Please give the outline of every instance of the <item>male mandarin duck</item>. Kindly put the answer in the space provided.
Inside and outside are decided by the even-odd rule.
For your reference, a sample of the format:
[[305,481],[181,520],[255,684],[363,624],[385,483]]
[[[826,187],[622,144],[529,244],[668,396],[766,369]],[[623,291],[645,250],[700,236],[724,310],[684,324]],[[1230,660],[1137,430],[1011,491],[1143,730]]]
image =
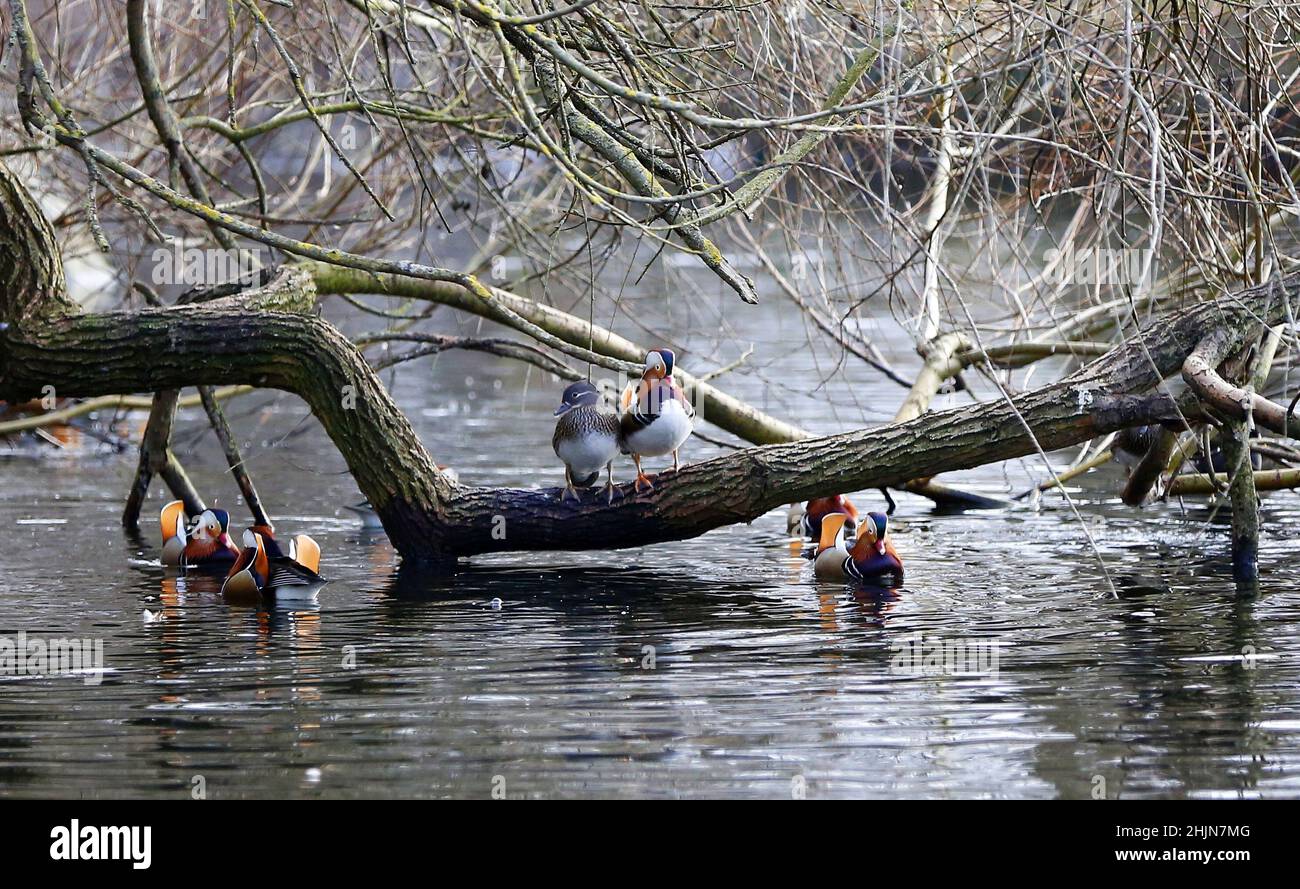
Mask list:
[[903,564],[888,534],[888,515],[880,512],[870,512],[863,524],[855,544],[850,550],[850,561],[845,564],[845,568],[854,579],[869,582],[891,581],[895,583],[902,583],[904,576]]
[[647,490],[653,490],[653,484],[641,469],[641,458],[673,454],[673,472],[679,468],[678,450],[692,433],[695,411],[683,391],[673,378],[675,356],[671,349],[661,348],[648,352],[642,377],[638,383],[628,385],[621,397],[622,418],[620,422],[623,440],[623,452],[632,455],[637,471],[634,489],[640,493],[643,484]]
[[903,564],[888,536],[888,517],[883,513],[873,512],[868,514],[852,547],[847,546],[844,529],[848,517],[840,513],[829,513],[822,522],[820,539],[814,563],[815,573],[822,577],[877,583],[888,582],[901,583],[904,576]]
[[162,550],[161,561],[165,566],[181,566],[184,549],[188,541],[188,527],[189,523],[185,514],[183,502],[178,500],[166,504],[161,510],[160,521],[162,540]]
[[552,442],[555,453],[565,464],[566,486],[560,500],[570,497],[582,502],[576,488],[589,487],[595,483],[602,469],[607,471],[606,495],[608,504],[613,502],[612,462],[621,451],[620,419],[613,412],[602,409],[599,390],[587,380],[571,383],[564,391],[561,403],[554,413],[557,418]]
[[845,524],[846,535],[851,536],[857,527],[858,512],[852,503],[845,496],[837,494],[833,496],[813,499],[806,504],[800,524],[803,534],[813,539],[820,539],[823,519],[831,513],[843,514],[848,517]]
[[239,557],[239,549],[235,547],[228,534],[229,514],[222,509],[207,509],[189,524],[185,515],[183,502],[178,500],[169,503],[162,508],[160,520],[163,540],[162,561],[164,565],[195,568],[212,567],[224,568]]
[[245,530],[242,539],[243,547],[236,562],[232,565],[222,586],[222,595],[236,601],[257,601],[271,595],[283,598],[307,598],[313,596],[326,581],[318,572],[320,555],[319,545],[307,535],[298,535],[290,542],[288,555],[284,553],[274,538],[258,527]]
[[846,539],[846,525],[848,516],[843,513],[828,513],[820,523],[818,543],[814,558],[814,572],[817,577],[843,579],[847,577],[845,562],[851,558]]

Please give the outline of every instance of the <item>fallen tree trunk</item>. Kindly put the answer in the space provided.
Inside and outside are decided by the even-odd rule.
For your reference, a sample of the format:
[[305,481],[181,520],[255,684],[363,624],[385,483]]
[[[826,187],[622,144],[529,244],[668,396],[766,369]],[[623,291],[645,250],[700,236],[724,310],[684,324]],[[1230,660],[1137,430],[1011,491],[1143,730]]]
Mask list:
[[[455,283],[372,273],[318,262],[303,262],[321,295],[375,294],[433,302],[490,319],[494,317],[483,302]],[[752,444],[786,443],[810,438],[812,433],[766,414],[689,373],[678,370],[675,375],[690,396],[702,418]],[[647,349],[599,326],[554,308],[502,290],[493,290],[493,297],[515,315],[564,341],[625,362],[642,362]],[[952,334],[939,338],[926,352],[924,366],[896,415],[895,422],[907,421],[924,412],[944,381],[961,371],[963,363],[954,358],[956,350],[965,346],[965,338]],[[944,508],[1002,508],[1007,502],[950,488],[927,478],[908,481],[901,489],[929,498]]]
[[441,562],[489,551],[615,548],[692,537],[722,525],[748,521],[789,502],[846,491],[901,484],[909,480],[1066,446],[1125,427],[1174,420],[1180,408],[1168,393],[1149,390],[1177,371],[1209,331],[1223,338],[1224,355],[1243,345],[1260,320],[1273,324],[1286,317],[1285,300],[1300,291],[1300,275],[1286,279],[1282,287],[1259,288],[1200,304],[1165,320],[1059,382],[998,402],[924,414],[904,423],[747,449],[686,467],[673,477],[661,476],[653,494],[633,496],[629,484],[611,506],[601,499],[578,506],[560,501],[557,490],[463,488],[448,481],[356,347],[326,321],[305,312],[314,303],[315,282],[303,267],[291,267],[262,289],[200,305],[95,314],[80,313],[64,293],[62,269],[52,231],[21,184],[0,164],[0,399],[23,400],[54,384],[60,395],[74,397],[236,383],[281,389],[303,397],[343,455],[359,486],[375,507],[392,542],[405,558]]

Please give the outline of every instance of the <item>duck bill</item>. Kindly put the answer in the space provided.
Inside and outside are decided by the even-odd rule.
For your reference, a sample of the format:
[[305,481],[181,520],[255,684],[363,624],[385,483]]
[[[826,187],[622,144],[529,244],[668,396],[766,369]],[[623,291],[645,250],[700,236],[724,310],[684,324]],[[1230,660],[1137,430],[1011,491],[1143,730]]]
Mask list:
[[561,416],[569,411],[574,406],[567,403],[563,403],[558,407],[556,408],[553,415],[557,417]]

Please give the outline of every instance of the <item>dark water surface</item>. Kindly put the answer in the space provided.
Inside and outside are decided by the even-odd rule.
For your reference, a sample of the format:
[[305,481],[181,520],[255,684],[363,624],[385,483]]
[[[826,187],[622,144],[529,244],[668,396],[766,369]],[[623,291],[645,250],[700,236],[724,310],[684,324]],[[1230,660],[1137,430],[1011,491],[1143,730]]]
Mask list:
[[[1113,594],[1077,521],[1056,495],[1035,509],[937,516],[928,502],[902,495],[894,529],[909,575],[895,599],[817,582],[792,549],[781,512],[692,541],[617,552],[501,555],[450,578],[403,573],[383,535],[365,536],[342,506],[358,497],[339,457],[296,399],[259,393],[230,407],[263,494],[282,531],[316,536],[331,580],[315,605],[260,611],[225,604],[210,578],[176,578],[157,565],[157,489],[139,542],[124,538],[117,520],[136,460],[85,444],[68,455],[26,449],[0,454],[0,633],[102,639],[107,674],[98,686],[72,676],[0,676],[0,796],[188,796],[200,784],[210,798],[280,796],[555,797],[807,796],[1086,797],[1100,786],[1112,798],[1300,796],[1300,601],[1293,541],[1300,535],[1300,498],[1284,493],[1265,501],[1264,595],[1237,605],[1226,572],[1227,531],[1199,506],[1129,509],[1118,503],[1119,468],[1092,474],[1073,491],[1119,596]],[[550,410],[560,387],[517,365],[453,354],[403,371],[396,390],[432,451],[471,484],[556,485],[562,476],[550,450]],[[698,335],[682,364],[698,371],[730,361],[752,340],[759,347],[746,369],[723,378],[726,387],[818,432],[888,419],[903,392],[854,367],[817,389],[837,359],[802,349],[803,329],[773,322],[737,347],[721,309],[676,321],[717,336]],[[998,670],[992,675],[939,675],[890,669],[899,642],[920,634],[927,640],[999,642]],[[209,499],[243,516],[210,435],[191,445],[201,417],[187,411],[179,451]],[[1041,463],[1028,461],[953,478],[985,492],[1020,490],[1044,476]],[[879,494],[864,492],[858,502],[879,509]],[[688,460],[717,452],[695,442]]]

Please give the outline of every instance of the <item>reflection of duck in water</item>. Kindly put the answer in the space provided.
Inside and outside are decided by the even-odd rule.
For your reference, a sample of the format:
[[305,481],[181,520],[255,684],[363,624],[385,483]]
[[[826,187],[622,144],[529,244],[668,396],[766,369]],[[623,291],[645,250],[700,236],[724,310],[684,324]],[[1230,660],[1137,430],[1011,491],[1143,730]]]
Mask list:
[[287,555],[274,538],[260,530],[248,529],[243,534],[244,547],[222,586],[222,595],[231,600],[256,602],[268,596],[280,598],[301,598],[313,596],[327,580],[318,574],[320,551],[319,545],[307,535],[297,535],[290,543]]
[[178,500],[169,503],[162,508],[160,519],[163,541],[161,561],[164,565],[188,568],[215,568],[224,569],[237,559],[239,552],[228,535],[229,515],[224,509],[206,509],[191,522],[185,514],[183,501]]
[[[356,513],[361,522],[361,528],[366,531],[383,531],[383,526],[374,508],[367,498],[359,503],[344,506],[348,510]],[[437,468],[447,480],[453,484],[459,484],[459,476],[457,471],[453,468],[444,464],[437,464]]]
[[884,586],[869,584],[863,584],[851,588],[850,594],[857,609],[850,613],[861,618],[867,626],[882,628],[887,625],[891,612],[902,598],[900,592],[891,586]]
[[903,565],[888,535],[888,517],[882,513],[874,512],[868,514],[861,526],[859,535],[852,547],[848,546],[845,531],[847,517],[840,513],[832,513],[823,518],[818,548],[814,561],[814,572],[819,577],[856,581],[872,584],[901,584],[904,574]]

